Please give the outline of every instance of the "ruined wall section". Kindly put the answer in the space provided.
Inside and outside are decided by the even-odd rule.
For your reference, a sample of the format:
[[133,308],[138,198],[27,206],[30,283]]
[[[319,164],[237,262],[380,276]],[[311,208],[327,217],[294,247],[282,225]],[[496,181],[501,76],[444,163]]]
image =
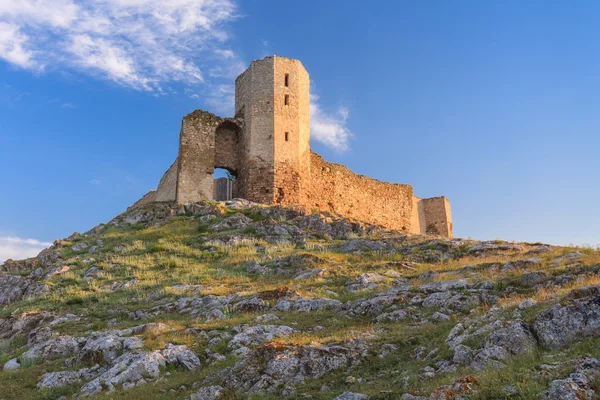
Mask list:
[[175,161],[162,177],[156,190],[153,190],[147,193],[130,207],[134,208],[155,202],[167,202],[176,200],[177,173],[178,167],[178,158]]
[[178,158],[175,161],[163,176],[160,181],[155,194],[155,201],[160,202],[167,202],[176,200],[177,179],[178,169]]
[[246,109],[247,105],[250,103],[251,97],[250,89],[251,87],[252,73],[250,67],[237,77],[235,83],[235,117],[244,120],[244,128],[238,139],[238,164],[239,168],[236,182],[240,197],[249,198],[248,189],[251,184],[245,167],[248,163],[249,158],[245,151],[250,147],[250,136],[247,134],[250,129],[251,111]]
[[212,200],[214,195],[214,174],[215,168],[225,168],[235,173],[238,166],[238,138],[242,130],[242,120],[231,118],[221,118],[207,111],[197,110],[184,117],[181,126],[181,132],[179,140],[179,156],[177,160],[176,201],[183,204],[206,199]]
[[275,57],[274,62],[274,170],[275,203],[282,204],[304,204],[307,200],[307,195],[310,189],[310,168],[311,164],[310,147],[309,75],[301,63],[297,60],[280,57]]
[[409,232],[415,234],[425,234],[426,225],[424,205],[421,198],[413,196],[412,202],[413,204],[411,212],[411,224]]
[[409,185],[387,183],[354,173],[345,166],[326,162],[319,155],[311,152],[311,188],[306,207],[310,209],[314,208],[335,213],[399,230],[410,231],[413,202],[413,188]]
[[156,191],[152,190],[147,193],[127,209],[140,207],[147,204],[154,203],[155,201],[155,197]]
[[449,199],[443,196],[439,197],[435,197],[420,200],[424,209],[426,225],[423,234],[439,235],[446,237],[453,237],[452,226],[452,219]]
[[273,87],[274,83],[273,68],[273,57],[258,61],[253,61],[249,68],[236,79],[235,116],[244,120],[244,127],[238,143],[239,155],[238,161],[239,169],[237,183],[240,196],[252,201],[269,204],[274,202],[274,164],[273,135],[274,129],[273,106]]
[[205,111],[197,110],[183,118],[180,136],[180,144],[177,171],[176,200],[180,203],[184,204],[206,199],[213,199],[214,187],[214,167],[221,167],[233,171],[237,169],[238,153],[238,135],[241,130],[241,121],[234,119],[224,119]]
[[216,130],[222,119],[211,113],[200,110],[196,110],[183,118],[180,139],[177,187],[177,201],[184,204],[204,199],[212,199],[213,194],[215,155],[215,138]]

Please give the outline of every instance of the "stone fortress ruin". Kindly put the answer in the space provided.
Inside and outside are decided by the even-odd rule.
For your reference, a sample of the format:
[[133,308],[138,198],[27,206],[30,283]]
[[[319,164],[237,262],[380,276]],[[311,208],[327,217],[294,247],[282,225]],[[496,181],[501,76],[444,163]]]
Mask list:
[[[157,190],[147,193],[135,206],[152,202],[173,201],[184,204],[202,200],[227,200],[233,196],[264,204],[300,205],[309,210],[317,209],[416,234],[434,234],[452,238],[452,222],[449,202],[444,196],[424,199],[414,196],[412,186],[405,184],[391,184],[353,173],[345,166],[329,163],[310,150],[309,75],[300,61],[277,56],[270,56],[260,60],[253,61],[249,68],[237,77],[235,84],[235,118],[222,118],[203,110],[197,110],[184,117],[182,122],[178,157],[160,181]],[[225,178],[214,180],[214,168],[223,168],[236,178],[233,183]]]

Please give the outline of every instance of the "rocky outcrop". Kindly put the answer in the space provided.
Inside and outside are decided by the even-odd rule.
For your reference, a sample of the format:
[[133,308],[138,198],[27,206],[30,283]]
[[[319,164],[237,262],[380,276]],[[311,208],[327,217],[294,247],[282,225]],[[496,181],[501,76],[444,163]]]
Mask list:
[[544,393],[542,398],[545,400],[553,400],[557,399],[566,400],[591,400],[595,398],[595,393],[590,382],[585,375],[576,373],[574,373],[565,379],[551,381],[549,389]]
[[[503,321],[500,308],[492,308],[484,316],[471,320],[467,319],[453,328],[445,341],[454,351],[453,361],[457,364],[470,366],[476,370],[481,370],[487,368],[496,368],[503,367],[505,361],[514,356],[527,354],[533,352],[537,346],[536,339],[528,326],[521,321]],[[462,343],[481,337],[485,338],[479,348],[474,349]]]
[[600,295],[588,297],[582,299],[578,299],[567,305],[558,304],[543,311],[538,314],[534,323],[533,328],[542,346],[548,349],[558,349],[575,340],[580,337],[589,336],[596,336],[600,335]]
[[211,386],[199,389],[199,390],[191,395],[187,400],[217,400],[223,398],[225,393],[225,389],[221,386]]
[[250,327],[236,327],[234,330],[239,332],[232,339],[227,346],[234,349],[242,347],[246,347],[255,344],[260,344],[273,339],[290,335],[296,332],[295,330],[287,326],[279,325],[258,325]]
[[333,400],[368,400],[369,398],[368,396],[361,394],[354,393],[350,392],[345,392],[340,395],[334,398],[336,399]]
[[7,305],[28,298],[38,296],[48,291],[48,287],[37,280],[31,278],[20,276],[4,274],[0,274],[0,305]]
[[332,344],[328,345],[312,344],[303,346],[282,344],[277,342],[268,343],[250,352],[238,363],[233,368],[233,373],[225,381],[228,386],[239,388],[250,393],[272,392],[283,385],[292,385],[304,382],[305,380],[318,378],[329,372],[341,369],[347,369],[361,362],[367,356],[368,344],[363,340],[356,340],[346,343]]
[[65,266],[60,266],[61,258],[60,254],[56,250],[61,244],[57,241],[50,249],[43,250],[37,257],[19,261],[7,260],[0,267],[0,305],[7,305],[25,299],[39,296],[49,292],[49,287],[43,281],[60,271]]
[[598,398],[598,394],[594,389],[594,384],[600,376],[600,360],[593,358],[583,358],[574,360],[573,365],[574,373],[571,373],[567,378],[553,380],[549,385],[548,389],[541,395],[544,400],[564,399],[567,400],[589,400]]
[[[117,387],[121,387],[126,390],[141,385],[158,378],[161,374],[161,368],[169,365],[190,370],[200,368],[201,364],[197,356],[185,347],[166,344],[165,349],[147,353],[140,351],[137,346],[128,349],[122,354],[116,357],[103,358],[99,364],[92,368],[85,368],[75,371],[53,372],[44,374],[38,384],[39,388],[52,388],[68,386],[90,380],[81,387],[80,397],[87,397],[96,395],[106,391],[111,393]],[[84,359],[83,354],[90,353],[89,346],[78,355],[76,359]]]

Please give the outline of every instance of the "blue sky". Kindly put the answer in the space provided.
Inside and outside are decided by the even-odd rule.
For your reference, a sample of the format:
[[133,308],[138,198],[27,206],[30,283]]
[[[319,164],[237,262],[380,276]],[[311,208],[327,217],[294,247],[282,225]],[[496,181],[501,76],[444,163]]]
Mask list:
[[313,116],[312,148],[330,161],[345,164],[356,172],[392,182],[413,184],[416,194],[422,197],[444,195],[451,199],[456,237],[540,241],[556,244],[599,244],[600,220],[597,152],[600,147],[600,31],[597,26],[600,10],[597,2],[530,1],[476,2],[450,1],[399,1],[353,2],[333,0],[292,2],[249,0],[243,1],[185,0],[4,0],[0,5],[0,259],[30,254],[52,240],[106,222],[151,189],[176,157],[181,117],[199,107],[228,117],[232,111],[233,80],[252,60],[274,54],[300,59],[311,75]]

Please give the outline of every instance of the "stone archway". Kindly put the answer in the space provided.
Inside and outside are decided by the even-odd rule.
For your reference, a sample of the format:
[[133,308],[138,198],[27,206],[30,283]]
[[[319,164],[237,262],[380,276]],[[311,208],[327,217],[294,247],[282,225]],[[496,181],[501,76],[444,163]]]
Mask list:
[[224,168],[236,175],[238,170],[238,142],[242,130],[240,121],[235,119],[224,119],[206,111],[197,110],[183,118],[182,124],[178,162],[177,192],[177,201],[185,204],[205,199],[214,200],[214,168]]

